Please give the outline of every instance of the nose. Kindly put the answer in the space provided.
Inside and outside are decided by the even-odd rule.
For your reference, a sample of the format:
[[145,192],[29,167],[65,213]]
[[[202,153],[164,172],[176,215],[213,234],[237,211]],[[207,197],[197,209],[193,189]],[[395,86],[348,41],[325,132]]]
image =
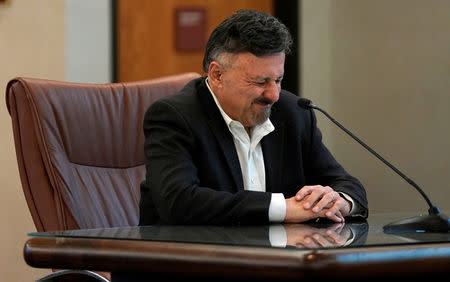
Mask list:
[[272,101],[272,103],[273,103],[277,102],[279,98],[279,94],[281,90],[281,88],[280,83],[278,83],[275,81],[271,81],[271,82],[266,84],[266,88],[264,92],[264,96]]

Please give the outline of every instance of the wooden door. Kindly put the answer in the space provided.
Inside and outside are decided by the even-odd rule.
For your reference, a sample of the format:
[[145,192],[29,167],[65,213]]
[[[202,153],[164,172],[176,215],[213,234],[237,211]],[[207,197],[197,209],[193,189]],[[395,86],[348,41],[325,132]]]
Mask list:
[[116,63],[115,80],[120,82],[141,80],[190,71],[202,73],[203,50],[178,50],[175,45],[175,37],[176,33],[175,20],[176,10],[180,8],[196,8],[205,10],[205,42],[214,28],[222,21],[238,9],[253,9],[267,12],[273,14],[274,10],[273,0],[166,0],[162,1],[154,0],[116,0],[115,12],[116,24]]

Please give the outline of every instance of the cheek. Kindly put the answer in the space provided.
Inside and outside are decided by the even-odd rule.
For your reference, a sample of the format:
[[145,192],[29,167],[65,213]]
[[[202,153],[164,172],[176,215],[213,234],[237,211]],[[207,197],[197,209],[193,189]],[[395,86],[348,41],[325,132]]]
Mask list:
[[248,107],[249,102],[247,100],[247,95],[242,90],[240,87],[236,87],[236,85],[230,84],[224,89],[224,90],[222,98],[223,107],[227,108],[230,111],[237,113],[237,112],[241,112],[243,107]]
[[251,107],[254,100],[262,96],[263,95],[263,91],[260,91],[256,89],[245,89],[247,90],[240,93],[242,93],[240,99],[241,103],[245,104],[245,106],[246,108]]
[[242,110],[246,109],[251,107],[253,101],[258,98],[262,96],[264,92],[264,88],[260,87],[255,87],[243,86],[235,82],[227,84],[226,93],[228,103],[233,105],[236,109],[240,108]]
[[247,105],[253,101],[258,95],[255,91],[254,89],[251,89],[247,87],[241,87],[241,86],[234,84],[236,85],[231,85],[229,88],[229,95],[230,99],[232,99],[235,104],[239,104],[242,107],[244,104]]

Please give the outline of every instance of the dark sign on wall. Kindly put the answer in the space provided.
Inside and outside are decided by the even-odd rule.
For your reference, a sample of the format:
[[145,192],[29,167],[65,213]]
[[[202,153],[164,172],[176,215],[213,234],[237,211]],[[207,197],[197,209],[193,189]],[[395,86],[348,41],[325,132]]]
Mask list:
[[206,41],[206,10],[202,8],[180,7],[175,10],[175,35],[176,49],[180,51],[203,51],[205,47]]

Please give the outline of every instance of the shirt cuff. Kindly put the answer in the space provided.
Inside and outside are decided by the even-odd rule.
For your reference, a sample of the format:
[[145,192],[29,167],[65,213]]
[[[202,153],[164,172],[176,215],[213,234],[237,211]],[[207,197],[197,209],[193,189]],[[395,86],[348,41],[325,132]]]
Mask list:
[[345,193],[341,192],[339,192],[339,195],[347,200],[351,202],[352,206],[351,204],[351,209],[349,213],[349,215],[352,215],[358,212],[358,208],[354,201],[350,196]]
[[286,202],[283,194],[281,193],[272,193],[271,200],[269,207],[269,213],[268,211],[269,221],[272,222],[283,222],[285,218],[286,214]]

